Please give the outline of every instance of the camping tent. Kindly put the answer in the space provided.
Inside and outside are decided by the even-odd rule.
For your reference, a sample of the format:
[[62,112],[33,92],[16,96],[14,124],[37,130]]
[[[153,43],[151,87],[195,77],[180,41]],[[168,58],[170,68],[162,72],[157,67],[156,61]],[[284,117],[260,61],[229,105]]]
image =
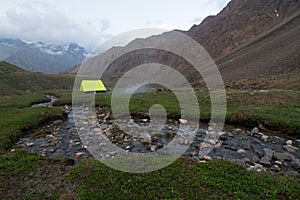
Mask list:
[[80,87],[80,91],[85,92],[103,92],[107,91],[107,90],[102,81],[100,80],[82,80]]

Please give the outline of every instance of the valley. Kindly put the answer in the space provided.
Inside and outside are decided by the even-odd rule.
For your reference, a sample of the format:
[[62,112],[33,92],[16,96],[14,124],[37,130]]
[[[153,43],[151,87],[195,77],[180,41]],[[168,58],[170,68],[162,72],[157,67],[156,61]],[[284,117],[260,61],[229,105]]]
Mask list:
[[[231,0],[217,15],[209,16],[186,31],[175,30],[146,38],[138,38],[123,46],[115,46],[93,57],[88,57],[89,51],[74,42],[65,42],[61,45],[44,42],[26,42],[20,39],[0,39],[0,105],[0,199],[300,199],[300,47],[300,4],[298,0]],[[174,52],[182,52],[193,55],[198,49],[188,44],[176,45],[176,34],[182,34],[206,49],[194,58],[210,70],[207,60],[200,60],[207,54],[215,62],[224,86],[226,109],[222,130],[215,128],[222,117],[222,109],[213,114],[212,94],[222,95],[222,88],[212,90],[190,61]],[[148,78],[147,73],[157,77],[164,73],[163,65],[169,66],[187,80],[196,98],[194,103],[192,95],[185,95],[183,100],[177,95],[189,90],[180,84],[180,77],[170,75],[175,86],[171,88],[152,82],[147,85],[140,85],[129,98],[128,106],[118,107],[112,103],[124,102],[136,84],[123,85],[119,82],[122,77],[139,81]],[[101,79],[108,90],[104,92],[79,92],[81,80],[99,79],[98,74],[106,64],[106,60],[111,61],[102,75]],[[159,64],[161,70],[146,69],[135,77],[128,72],[139,66],[157,67],[149,64]],[[195,106],[200,110],[182,108],[182,102]],[[164,50],[167,40],[171,45],[173,52]],[[153,162],[139,158],[149,153]],[[211,76],[211,83],[216,85],[218,76]],[[78,25],[72,24],[68,29],[75,29]],[[155,113],[161,106],[164,112]],[[168,149],[170,144],[174,144],[175,149]],[[166,83],[167,77],[162,77],[162,83]],[[133,152],[134,157],[125,157]],[[116,161],[117,167],[111,166]],[[149,46],[158,48],[141,48]]]

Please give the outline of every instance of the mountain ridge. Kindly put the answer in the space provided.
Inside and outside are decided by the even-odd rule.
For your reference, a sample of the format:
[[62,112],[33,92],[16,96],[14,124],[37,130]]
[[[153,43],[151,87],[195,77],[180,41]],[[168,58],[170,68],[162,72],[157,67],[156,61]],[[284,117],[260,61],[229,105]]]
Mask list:
[[47,73],[58,73],[73,66],[82,62],[86,58],[87,52],[84,48],[80,46],[76,43],[70,43],[59,45],[42,42],[26,42],[20,39],[0,39],[0,60],[2,60],[18,66],[26,70]]

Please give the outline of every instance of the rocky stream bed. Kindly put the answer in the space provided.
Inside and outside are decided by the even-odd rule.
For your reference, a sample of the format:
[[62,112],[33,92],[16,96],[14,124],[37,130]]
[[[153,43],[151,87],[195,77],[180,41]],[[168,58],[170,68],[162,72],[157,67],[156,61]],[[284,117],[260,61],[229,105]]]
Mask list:
[[[242,165],[248,170],[253,170],[259,172],[270,172],[272,173],[281,172],[289,176],[300,176],[300,140],[287,140],[283,138],[263,133],[258,127],[251,130],[239,129],[233,129],[229,131],[220,132],[218,140],[209,139],[205,136],[210,133],[207,126],[203,125],[197,132],[192,141],[185,141],[179,137],[178,142],[183,145],[191,143],[187,150],[182,156],[201,162],[206,162],[212,159],[227,159],[232,162]],[[78,129],[75,125],[73,117],[73,112],[71,107],[66,106],[61,108],[68,113],[68,118],[64,120],[58,120],[41,128],[41,130],[47,130],[45,135],[39,136],[35,133],[28,135],[17,142],[17,146],[26,149],[39,155],[51,158],[65,158],[71,165],[76,164],[87,157],[92,157],[87,149],[88,141],[83,144],[78,134]],[[182,120],[177,121],[171,120],[163,127],[159,133],[153,135],[143,134],[136,136],[129,135],[122,131],[116,126],[109,109],[101,108],[97,109],[98,117],[94,119],[95,123],[91,125],[83,118],[76,123],[80,123],[83,129],[88,129],[89,134],[97,135],[100,131],[105,134],[105,138],[118,146],[128,152],[136,152],[141,153],[154,152],[160,150],[170,142],[178,132],[179,123],[184,124],[189,122]],[[149,119],[141,117],[137,123],[133,120],[120,122],[127,126],[142,127],[149,123]],[[104,153],[100,155],[105,159],[115,156],[116,152],[112,152],[108,149],[105,150],[106,145],[105,140],[101,145]],[[56,99],[51,96],[47,96],[51,99],[51,103],[39,104],[38,106],[50,106]],[[213,148],[207,155],[200,155],[199,152],[205,151],[206,148]],[[88,110],[87,106],[78,111],[84,114]]]

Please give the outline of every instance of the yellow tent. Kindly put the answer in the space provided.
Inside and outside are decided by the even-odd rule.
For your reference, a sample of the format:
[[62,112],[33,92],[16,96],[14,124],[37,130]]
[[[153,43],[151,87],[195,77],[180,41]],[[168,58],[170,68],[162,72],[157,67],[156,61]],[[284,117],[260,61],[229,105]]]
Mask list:
[[82,80],[80,87],[80,91],[85,92],[103,92],[107,91],[107,90],[102,81],[100,80]]

